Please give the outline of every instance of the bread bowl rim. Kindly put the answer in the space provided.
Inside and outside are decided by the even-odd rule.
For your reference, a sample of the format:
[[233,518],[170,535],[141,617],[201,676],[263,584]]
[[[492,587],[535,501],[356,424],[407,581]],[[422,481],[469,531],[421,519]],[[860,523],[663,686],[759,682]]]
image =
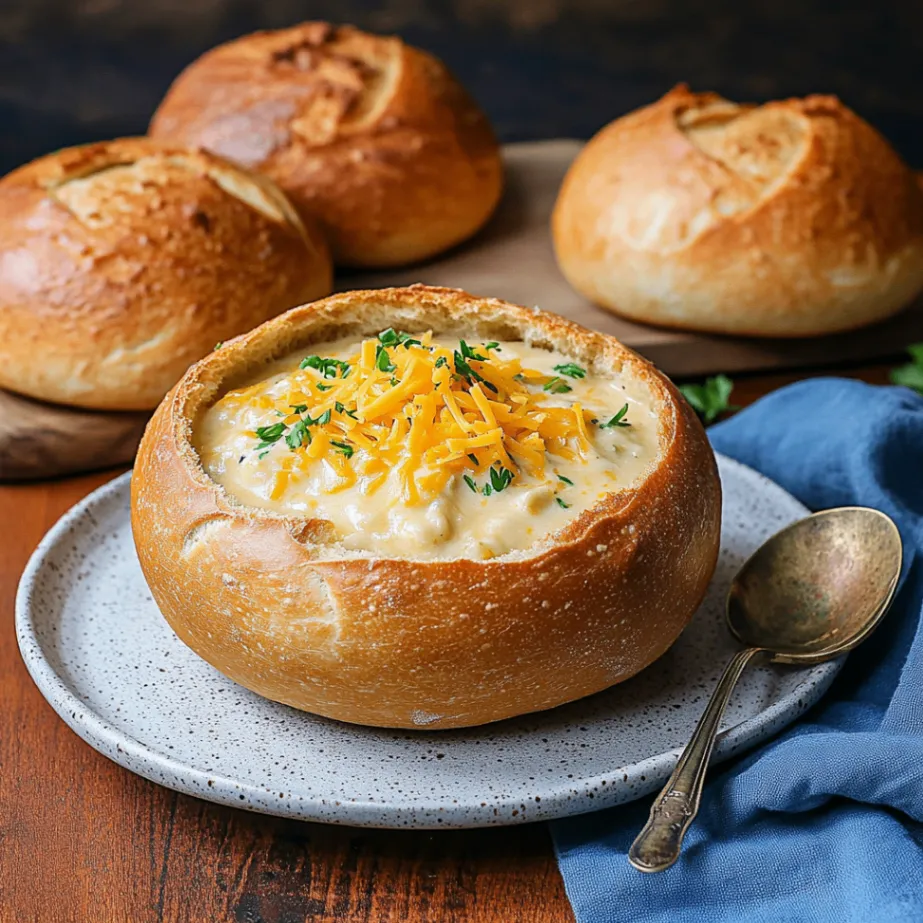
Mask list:
[[[418,565],[450,564],[461,561],[493,565],[522,560],[536,560],[565,546],[579,546],[602,520],[623,510],[666,462],[676,434],[682,397],[669,380],[649,363],[612,336],[590,330],[560,316],[536,308],[531,309],[499,299],[473,295],[463,290],[417,284],[411,286],[345,291],[294,308],[225,343],[191,367],[163,401],[163,409],[169,415],[167,432],[185,471],[197,488],[206,490],[217,512],[256,524],[271,523],[287,529],[315,551],[332,550],[317,557],[325,562],[358,560],[408,561]],[[474,333],[494,320],[516,331],[513,339],[558,351],[567,358],[582,358],[569,348],[568,338],[587,349],[595,345],[606,364],[616,358],[619,372],[625,368],[647,388],[658,418],[658,451],[646,471],[629,484],[609,491],[558,529],[537,537],[532,543],[485,560],[466,557],[419,558],[342,548],[340,541],[315,541],[328,524],[327,520],[251,506],[237,499],[206,471],[192,438],[201,413],[214,404],[227,390],[258,367],[304,347],[331,340],[330,330],[367,337],[385,328],[363,317],[341,318],[355,307],[362,313],[369,307],[392,311],[396,308],[442,312],[448,326]],[[441,330],[430,316],[417,329]]]

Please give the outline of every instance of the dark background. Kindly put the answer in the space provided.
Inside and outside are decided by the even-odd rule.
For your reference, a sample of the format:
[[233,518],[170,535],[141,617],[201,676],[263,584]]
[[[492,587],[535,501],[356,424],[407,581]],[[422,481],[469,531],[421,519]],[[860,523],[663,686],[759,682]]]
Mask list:
[[868,0],[862,3],[810,0],[443,0],[423,3],[410,0],[137,0],[0,0],[0,173],[42,153],[65,145],[144,131],[151,112],[177,71],[211,45],[255,29],[278,27],[312,17],[353,23],[373,31],[392,32],[441,56],[464,81],[487,111],[503,141],[561,136],[586,137],[614,117],[658,97],[679,80],[738,99],[755,100],[814,92],[834,93],[879,127],[913,165],[923,168],[923,0]]

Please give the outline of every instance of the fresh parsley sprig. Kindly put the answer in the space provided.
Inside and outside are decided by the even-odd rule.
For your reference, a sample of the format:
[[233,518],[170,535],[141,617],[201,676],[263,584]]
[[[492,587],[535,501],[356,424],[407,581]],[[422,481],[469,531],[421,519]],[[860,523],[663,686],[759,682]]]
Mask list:
[[908,346],[907,351],[911,357],[912,361],[891,371],[890,378],[892,383],[904,386],[923,393],[923,342]]
[[588,371],[575,363],[571,362],[570,363],[560,364],[553,367],[554,371],[573,378],[581,379],[585,378]]
[[351,366],[345,361],[333,358],[326,358],[315,355],[311,355],[304,358],[299,365],[300,370],[310,368],[320,372],[324,378],[336,378],[338,371],[342,373],[339,377],[346,378],[351,370]]
[[727,376],[723,374],[707,378],[703,384],[688,384],[680,386],[679,390],[691,406],[706,424],[712,423],[722,413],[739,409],[737,405],[729,404],[729,399],[734,387],[733,381]]
[[393,348],[401,345],[408,349],[414,345],[422,345],[420,340],[414,338],[409,334],[403,331],[396,331],[391,327],[378,334],[378,339],[383,347]]
[[566,383],[561,377],[555,376],[545,383],[542,390],[554,394],[560,394],[572,391],[571,386]]
[[624,419],[628,411],[629,407],[627,401],[621,409],[607,421],[599,424],[601,429],[630,427],[631,423]]

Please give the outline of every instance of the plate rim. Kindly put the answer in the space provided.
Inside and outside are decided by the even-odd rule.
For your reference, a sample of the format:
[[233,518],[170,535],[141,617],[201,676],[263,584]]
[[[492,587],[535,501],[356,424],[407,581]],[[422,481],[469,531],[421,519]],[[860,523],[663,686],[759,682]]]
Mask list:
[[[22,573],[15,599],[15,628],[20,653],[33,682],[58,716],[84,741],[111,761],[157,784],[191,796],[238,809],[313,822],[362,827],[432,829],[475,828],[550,820],[596,811],[641,798],[660,787],[672,769],[683,747],[648,756],[623,766],[612,766],[604,775],[569,779],[552,795],[542,795],[540,808],[512,813],[524,798],[513,794],[480,808],[466,802],[450,804],[422,799],[414,806],[364,799],[333,802],[321,796],[309,797],[293,792],[276,807],[266,796],[277,789],[204,770],[163,752],[121,730],[85,703],[52,666],[34,629],[31,601],[45,559],[86,512],[126,488],[133,473],[128,470],[95,489],[62,515],[39,542]],[[763,741],[791,723],[823,696],[845,661],[845,657],[801,670],[805,677],[792,690],[756,714],[720,733],[712,760],[713,766]],[[754,469],[724,454],[714,453],[721,464],[781,495],[808,515],[811,511],[781,486]],[[629,772],[645,780],[631,787],[609,787],[608,779]],[[341,817],[330,814],[332,806]]]

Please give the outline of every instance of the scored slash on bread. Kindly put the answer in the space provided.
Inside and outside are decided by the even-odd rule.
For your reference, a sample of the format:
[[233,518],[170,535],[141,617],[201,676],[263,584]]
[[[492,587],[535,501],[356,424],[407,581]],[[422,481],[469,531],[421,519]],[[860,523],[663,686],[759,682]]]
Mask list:
[[235,335],[300,302],[328,293],[333,280],[327,247],[316,231],[306,227],[274,183],[209,154],[137,137],[61,150],[21,167],[0,180],[0,345],[0,386],[46,401],[95,409],[140,410],[153,409],[191,363],[210,351],[215,342]]
[[569,170],[558,197],[551,225],[560,269],[576,289],[606,309],[640,322],[717,333],[786,337],[819,335],[857,328],[895,314],[923,289],[923,197],[911,171],[879,133],[833,96],[812,96],[752,106],[735,104],[713,93],[694,93],[681,85],[657,102],[610,123],[587,144]]
[[425,259],[468,238],[486,222],[499,200],[502,183],[502,164],[496,139],[484,114],[438,59],[395,38],[368,34],[352,27],[310,22],[280,30],[255,33],[211,49],[177,77],[151,121],[152,137],[205,148],[274,178],[301,212],[321,222],[338,265],[362,267],[394,266]]

